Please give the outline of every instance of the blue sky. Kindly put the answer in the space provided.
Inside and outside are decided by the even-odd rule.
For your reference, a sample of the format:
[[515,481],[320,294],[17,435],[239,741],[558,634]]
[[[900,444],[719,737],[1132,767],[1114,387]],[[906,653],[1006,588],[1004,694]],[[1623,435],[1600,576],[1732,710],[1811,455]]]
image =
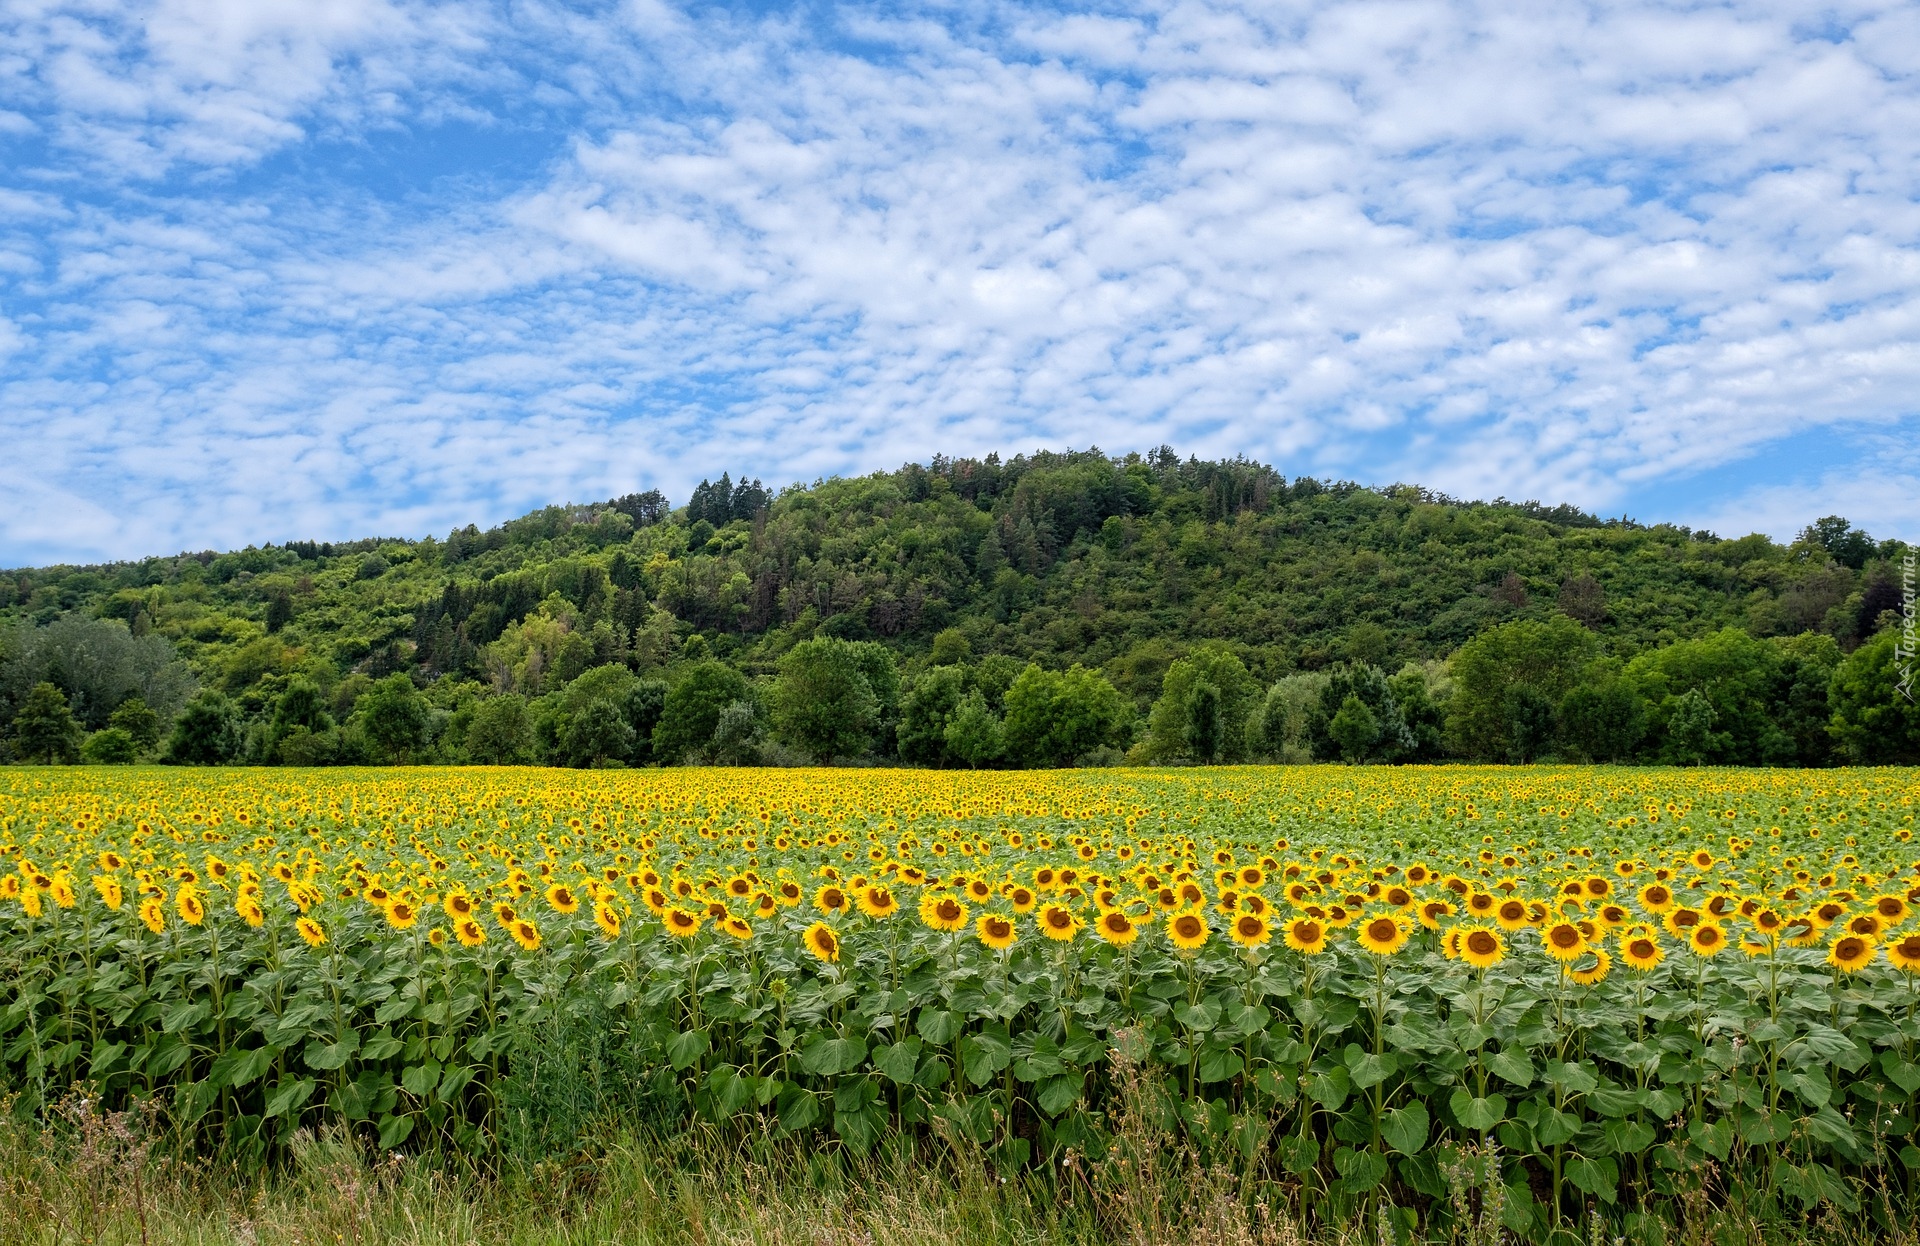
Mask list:
[[656,485],[676,499],[724,468],[783,484],[949,454],[1097,446],[1262,458],[1282,471],[1584,505],[1602,513],[1780,536],[1836,511],[1876,534],[1920,539],[1920,8],[1910,3],[1292,3],[803,5],[346,0],[0,0],[0,561],[13,566],[309,538],[421,534]]

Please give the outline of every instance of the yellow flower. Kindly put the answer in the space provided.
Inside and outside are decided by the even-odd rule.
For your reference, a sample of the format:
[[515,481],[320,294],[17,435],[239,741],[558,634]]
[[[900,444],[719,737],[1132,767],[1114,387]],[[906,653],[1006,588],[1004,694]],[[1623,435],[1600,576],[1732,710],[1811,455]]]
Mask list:
[[1572,962],[1563,966],[1563,972],[1571,980],[1581,985],[1592,986],[1605,979],[1611,969],[1611,957],[1604,948],[1594,947],[1587,952],[1593,959],[1593,964],[1584,968],[1577,968]]
[[1884,949],[1886,958],[1895,968],[1910,974],[1920,974],[1920,933],[1908,935],[1897,943],[1888,943]]
[[1287,922],[1283,939],[1288,947],[1304,954],[1315,955],[1325,951],[1329,947],[1327,926],[1311,918],[1297,918]]
[[1876,945],[1872,939],[1856,935],[1846,935],[1835,941],[1828,950],[1827,963],[1849,974],[1858,972],[1871,963]]
[[889,889],[878,885],[869,885],[860,890],[857,902],[861,911],[870,918],[883,919],[892,916],[898,909],[898,902]]
[[1488,968],[1500,962],[1505,957],[1506,947],[1499,932],[1483,927],[1471,927],[1462,931],[1455,944],[1460,958],[1476,968]]
[[464,947],[475,947],[484,943],[486,939],[485,931],[479,921],[471,917],[467,917],[455,922],[455,936]]
[[1371,953],[1381,956],[1389,956],[1398,952],[1408,939],[1408,932],[1400,919],[1386,915],[1379,915],[1362,923],[1357,936],[1361,946]]
[[403,930],[411,928],[418,920],[418,910],[411,904],[404,900],[394,899],[389,902],[385,909],[386,920],[393,928]]
[[165,918],[164,907],[159,899],[150,897],[140,904],[139,914],[142,921],[153,934],[161,934],[165,928]]
[[327,942],[327,937],[322,927],[315,921],[305,916],[296,921],[296,929],[301,938],[311,947],[319,947]]
[[1202,912],[1190,910],[1170,915],[1166,922],[1166,931],[1174,946],[1183,951],[1197,950],[1207,941],[1210,931]]
[[1664,959],[1664,952],[1651,932],[1642,928],[1639,932],[1629,931],[1622,935],[1620,944],[1622,956],[1630,968],[1640,972],[1649,972]]
[[176,910],[181,920],[192,926],[199,926],[204,920],[206,913],[204,905],[192,887],[183,887],[178,894],[176,902]]
[[1037,920],[1040,930],[1048,939],[1063,942],[1071,942],[1083,926],[1082,921],[1065,906],[1050,904],[1043,908]]
[[1253,948],[1264,944],[1271,939],[1271,931],[1266,921],[1261,917],[1252,913],[1242,913],[1233,920],[1229,927],[1230,938],[1236,943],[1244,947]]
[[953,896],[929,892],[923,896],[919,906],[919,914],[923,923],[932,929],[949,932],[959,930],[967,923],[968,907]]
[[541,945],[541,935],[532,921],[521,919],[514,922],[510,930],[511,937],[524,950],[530,952],[537,950]]
[[1543,948],[1550,957],[1565,964],[1579,959],[1587,949],[1587,940],[1578,927],[1572,923],[1562,921],[1547,927],[1541,934]]
[[1116,946],[1125,947],[1132,944],[1139,936],[1139,926],[1121,910],[1115,909],[1100,915],[1094,925],[1096,935],[1105,942]]
[[851,904],[846,892],[837,885],[830,884],[821,887],[815,894],[814,903],[815,907],[825,914],[832,915],[846,912]]
[[1693,928],[1688,940],[1691,950],[1697,955],[1704,957],[1712,957],[1725,950],[1728,940],[1724,930],[1716,923],[1704,922]]
[[109,875],[94,875],[91,880],[95,889],[108,908],[114,910],[120,909],[124,900],[124,894],[121,886],[117,879]]
[[580,904],[579,898],[571,888],[561,884],[554,884],[546,889],[545,896],[549,905],[559,913],[570,914],[576,912]]
[[705,918],[705,914],[675,906],[668,909],[662,916],[663,923],[668,934],[681,938],[691,938],[697,933]]
[[804,933],[803,944],[808,952],[822,962],[836,962],[840,959],[841,945],[837,933],[823,922],[815,921]]
[[1014,922],[1001,914],[983,913],[976,922],[976,932],[981,942],[987,946],[996,950],[1005,950],[1018,940]]

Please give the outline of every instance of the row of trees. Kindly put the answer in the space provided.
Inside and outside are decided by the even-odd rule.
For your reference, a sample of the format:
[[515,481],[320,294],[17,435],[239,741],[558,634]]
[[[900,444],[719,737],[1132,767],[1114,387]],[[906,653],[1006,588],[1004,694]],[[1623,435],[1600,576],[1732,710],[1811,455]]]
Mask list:
[[1848,656],[1826,635],[1758,639],[1734,628],[1618,660],[1582,625],[1562,619],[1505,623],[1476,637],[1444,662],[1409,663],[1393,674],[1365,661],[1291,675],[1263,688],[1231,648],[1204,644],[1169,665],[1144,715],[1105,673],[1074,664],[1062,672],[992,654],[977,660],[957,629],[937,637],[929,663],[904,681],[892,651],[881,644],[818,636],[790,648],[771,677],[752,678],[690,641],[674,665],[649,678],[618,662],[593,666],[538,697],[441,680],[424,688],[406,671],[328,691],[300,676],[257,712],[217,689],[204,689],[165,715],[134,690],[108,711],[43,679],[26,693],[15,716],[10,747],[20,761],[326,765],[458,762],[596,767],[703,762],[740,765],[862,761],[948,767],[1341,761],[1357,763],[1581,761],[1803,766],[1920,762],[1920,709],[1901,692],[1897,632],[1887,630]]

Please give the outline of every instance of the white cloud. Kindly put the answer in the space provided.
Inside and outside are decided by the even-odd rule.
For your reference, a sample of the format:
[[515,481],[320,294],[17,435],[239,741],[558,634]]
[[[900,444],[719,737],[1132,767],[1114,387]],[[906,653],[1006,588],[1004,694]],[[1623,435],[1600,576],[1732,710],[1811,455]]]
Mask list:
[[[535,4],[71,4],[0,0],[0,105],[42,154],[0,182],[0,287],[15,330],[0,372],[0,425],[62,489],[123,500],[77,547],[112,553],[460,523],[655,482],[677,491],[726,466],[783,481],[949,452],[1098,443],[1273,457],[1283,470],[1422,481],[1458,494],[1561,497],[1604,509],[1695,472],[1737,477],[1748,458],[1783,437],[1903,424],[1920,409],[1920,20],[1899,3],[1519,6],[1489,3],[1171,4],[1074,15],[1013,6],[841,11],[837,28],[642,5],[593,12]],[[1859,522],[1919,536],[1894,467],[1884,487],[1847,491]],[[1827,486],[1762,481],[1726,513],[1783,515]],[[18,561],[55,547],[16,516],[0,532],[0,557]],[[393,156],[446,170],[391,189],[363,166]],[[493,159],[530,134],[534,158]],[[275,152],[293,165],[246,175]]]

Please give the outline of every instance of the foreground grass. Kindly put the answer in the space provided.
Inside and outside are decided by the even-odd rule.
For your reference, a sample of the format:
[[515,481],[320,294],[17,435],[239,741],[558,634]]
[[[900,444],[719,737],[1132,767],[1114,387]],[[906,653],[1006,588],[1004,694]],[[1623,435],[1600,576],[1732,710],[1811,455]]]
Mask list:
[[[286,1165],[269,1173],[244,1174],[206,1161],[172,1157],[130,1117],[67,1112],[48,1126],[0,1116],[0,1245],[309,1246],[631,1243],[640,1246],[1208,1246],[1490,1246],[1516,1240],[1488,1217],[1484,1190],[1457,1189],[1451,1209],[1362,1206],[1333,1221],[1304,1219],[1295,1186],[1203,1162],[1191,1149],[1144,1126],[1140,1114],[1123,1113],[1113,1154],[1101,1165],[1070,1160],[1057,1169],[1002,1179],[975,1153],[908,1143],[863,1159],[786,1140],[743,1141],[700,1130],[668,1137],[621,1134],[589,1154],[483,1177],[448,1159],[372,1153],[348,1135],[300,1136]],[[1829,1208],[1809,1217],[1757,1219],[1745,1192],[1715,1188],[1709,1173],[1691,1192],[1629,1220],[1567,1225],[1552,1240],[1570,1246],[1747,1246],[1916,1246],[1915,1226],[1844,1220]]]

